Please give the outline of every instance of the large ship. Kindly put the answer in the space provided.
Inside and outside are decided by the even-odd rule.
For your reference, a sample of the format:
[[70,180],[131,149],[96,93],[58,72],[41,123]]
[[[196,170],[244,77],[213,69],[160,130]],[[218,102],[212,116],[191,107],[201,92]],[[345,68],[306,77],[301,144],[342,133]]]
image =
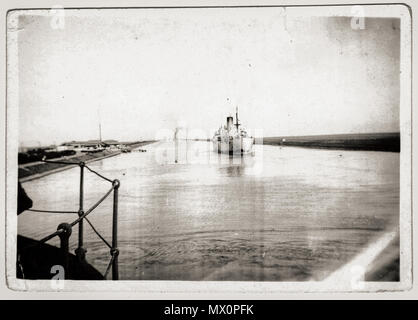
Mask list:
[[254,138],[248,135],[245,129],[241,127],[238,118],[238,107],[236,110],[236,121],[234,125],[233,116],[228,116],[227,119],[226,125],[220,127],[215,133],[213,139],[213,143],[214,151],[219,153],[238,154],[242,154],[251,153],[253,150]]

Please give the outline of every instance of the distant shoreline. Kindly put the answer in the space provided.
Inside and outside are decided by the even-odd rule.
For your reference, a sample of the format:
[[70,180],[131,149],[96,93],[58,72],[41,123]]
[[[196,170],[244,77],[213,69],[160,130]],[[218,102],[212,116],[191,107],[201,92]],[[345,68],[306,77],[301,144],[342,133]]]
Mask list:
[[[37,162],[32,165],[28,164],[18,166],[18,180],[22,183],[44,177],[48,175],[70,169],[79,165],[77,164],[73,165],[69,165],[49,163],[44,162],[40,163]],[[82,161],[88,163],[105,159],[111,157],[116,156],[122,153],[120,150],[114,151],[105,150],[105,151],[94,153],[87,153],[77,156],[65,157],[61,158],[51,159],[51,161],[68,161],[77,163]],[[156,141],[143,141],[130,145],[129,148],[132,149],[152,143]]]
[[400,133],[396,132],[397,133],[382,133],[360,134],[342,134],[328,135],[306,136],[293,136],[271,137],[264,137],[261,144],[259,138],[254,139],[256,144],[303,147],[308,148],[347,150],[377,151],[394,152],[400,152]]
[[[306,136],[286,136],[255,138],[255,144],[282,146],[289,146],[309,148],[322,149],[347,150],[379,151],[392,152],[400,152],[400,132],[392,132],[390,133],[373,133],[351,134],[318,135]],[[192,141],[210,141],[213,139],[189,139]]]

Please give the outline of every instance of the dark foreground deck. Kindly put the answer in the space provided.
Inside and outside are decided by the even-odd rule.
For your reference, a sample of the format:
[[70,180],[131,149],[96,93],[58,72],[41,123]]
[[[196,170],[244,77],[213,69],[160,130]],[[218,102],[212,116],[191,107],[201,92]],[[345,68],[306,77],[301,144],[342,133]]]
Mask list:
[[[47,244],[41,244],[37,241],[23,236],[18,235],[17,240],[18,252],[20,252],[20,263],[22,268],[17,264],[17,278],[24,279],[52,279],[57,272],[51,272],[51,268],[56,265],[64,265],[62,253],[61,249]],[[104,280],[103,275],[88,263],[79,261],[75,255],[69,253],[69,268],[65,275],[65,279],[70,280]]]

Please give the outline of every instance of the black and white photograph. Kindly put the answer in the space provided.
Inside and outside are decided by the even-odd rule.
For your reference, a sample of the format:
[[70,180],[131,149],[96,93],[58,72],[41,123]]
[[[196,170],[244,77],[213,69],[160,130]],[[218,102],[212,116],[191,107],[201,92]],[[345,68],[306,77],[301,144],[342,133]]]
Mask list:
[[405,290],[411,285],[411,17],[406,5],[158,7],[138,8],[69,8],[58,5],[51,8],[9,10],[7,17],[7,244],[7,274],[10,284],[18,289],[52,290],[84,283],[94,286],[103,283],[147,284],[163,290],[175,281],[184,292],[192,288],[237,288],[235,284],[260,289],[350,291]]

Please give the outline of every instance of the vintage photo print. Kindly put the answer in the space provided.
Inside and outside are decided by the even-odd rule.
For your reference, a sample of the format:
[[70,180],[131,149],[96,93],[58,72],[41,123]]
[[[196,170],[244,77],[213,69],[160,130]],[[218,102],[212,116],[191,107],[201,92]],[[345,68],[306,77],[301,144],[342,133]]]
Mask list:
[[128,290],[144,292],[313,292],[392,291],[407,290],[411,285],[411,14],[406,5],[344,5],[338,6],[222,6],[215,7],[53,8],[9,10],[7,17],[7,279],[9,288],[31,291]]

